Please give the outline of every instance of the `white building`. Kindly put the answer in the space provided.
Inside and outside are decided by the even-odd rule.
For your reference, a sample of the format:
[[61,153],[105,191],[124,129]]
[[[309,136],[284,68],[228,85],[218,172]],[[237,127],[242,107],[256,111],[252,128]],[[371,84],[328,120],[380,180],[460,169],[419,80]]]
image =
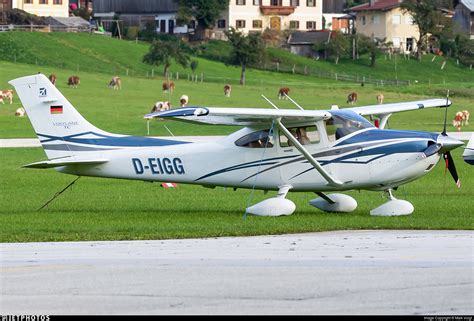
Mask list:
[[69,4],[69,0],[12,0],[12,8],[15,8],[23,10],[29,13],[41,16],[64,17],[69,17],[69,10],[68,6]]
[[322,29],[322,0],[230,0],[229,7],[227,11],[223,13],[220,19],[218,20],[214,29],[216,38],[223,38],[226,30],[233,27],[244,33],[255,32],[262,32],[266,29],[279,30],[285,30],[306,31]]

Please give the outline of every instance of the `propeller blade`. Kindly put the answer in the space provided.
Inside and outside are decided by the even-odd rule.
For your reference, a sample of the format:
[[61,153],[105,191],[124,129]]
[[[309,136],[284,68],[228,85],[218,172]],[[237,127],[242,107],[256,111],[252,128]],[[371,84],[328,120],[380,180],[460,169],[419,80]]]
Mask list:
[[453,159],[450,153],[451,152],[447,152],[443,154],[443,156],[446,162],[446,167],[449,171],[453,178],[455,182],[457,187],[460,188],[461,186],[461,184],[455,167]]

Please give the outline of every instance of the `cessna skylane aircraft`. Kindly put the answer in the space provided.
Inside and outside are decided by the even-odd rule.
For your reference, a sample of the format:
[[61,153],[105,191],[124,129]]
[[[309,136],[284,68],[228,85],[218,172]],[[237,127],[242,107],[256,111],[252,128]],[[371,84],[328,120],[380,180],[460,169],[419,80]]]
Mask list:
[[[221,139],[203,143],[193,143],[181,140],[111,134],[97,128],[85,120],[55,86],[42,73],[9,81],[15,88],[49,160],[23,166],[29,168],[54,168],[60,172],[74,175],[195,184],[207,187],[224,186],[228,187],[279,191],[277,195],[247,208],[246,213],[264,216],[291,215],[295,210],[295,204],[286,197],[288,192],[314,192],[320,197],[309,202],[312,206],[328,212],[352,212],[358,204],[352,197],[337,192],[352,190],[370,190],[387,192],[388,202],[370,211],[370,215],[407,215],[414,211],[412,203],[394,198],[392,190],[425,175],[432,170],[443,154],[456,184],[461,186],[449,151],[464,144],[447,136],[445,131],[441,134],[427,132],[383,129],[391,113],[437,107],[447,107],[452,103],[447,99],[433,99],[399,103],[339,109],[335,106],[329,110],[305,110],[297,104],[298,109],[187,107],[146,114],[145,119],[166,119],[205,124],[239,125],[243,128]],[[379,129],[362,116],[377,116],[380,120]]]

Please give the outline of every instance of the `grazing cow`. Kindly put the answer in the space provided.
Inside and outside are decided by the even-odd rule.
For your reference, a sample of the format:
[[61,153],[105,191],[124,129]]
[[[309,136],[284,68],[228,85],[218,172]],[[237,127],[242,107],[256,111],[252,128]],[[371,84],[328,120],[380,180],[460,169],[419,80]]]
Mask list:
[[1,101],[3,105],[4,104],[4,100],[2,99],[8,99],[10,104],[14,103],[13,102],[13,90],[9,89],[7,90],[0,90],[0,103]]
[[114,90],[119,89],[121,89],[121,81],[120,77],[116,76],[114,76],[109,83],[109,88],[113,88]]
[[153,106],[151,112],[165,111],[171,109],[171,104],[167,101],[164,102],[160,101],[158,102],[156,102]]
[[353,92],[349,94],[347,98],[347,103],[351,103],[349,104],[354,105],[357,101],[357,93]]
[[378,105],[379,104],[383,104],[384,96],[382,93],[379,93],[376,97]]
[[453,126],[458,128],[457,129],[459,132],[463,123],[462,122],[463,113],[462,111],[458,111],[455,115],[455,116],[453,120]]
[[163,92],[168,92],[168,90],[171,94],[174,91],[175,87],[175,86],[174,82],[170,80],[171,81],[167,81],[163,82],[162,87],[163,88]]
[[224,93],[225,97],[230,97],[231,93],[231,85],[227,84],[224,87]]
[[286,87],[282,87],[284,88],[280,88],[278,94],[278,99],[287,99],[287,95],[289,94],[290,89]]
[[50,81],[54,86],[56,83],[57,78],[55,74],[50,74],[48,78],[49,78]]
[[180,103],[181,107],[186,107],[189,101],[189,97],[186,95],[182,95],[180,98]]
[[462,125],[468,125],[469,123],[469,119],[470,115],[469,111],[465,110],[463,110],[462,113],[462,117],[461,121]]
[[70,87],[72,86],[73,88],[77,88],[80,83],[80,78],[77,76],[70,76],[68,79],[68,86]]
[[23,117],[24,116],[26,112],[24,108],[22,107],[20,108],[18,108],[15,113],[15,116],[19,117]]

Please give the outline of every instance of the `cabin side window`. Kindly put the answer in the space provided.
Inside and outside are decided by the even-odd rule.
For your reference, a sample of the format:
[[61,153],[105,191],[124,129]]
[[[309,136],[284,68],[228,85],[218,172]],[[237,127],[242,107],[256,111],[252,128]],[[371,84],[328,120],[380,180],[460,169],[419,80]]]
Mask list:
[[358,119],[353,119],[337,115],[333,115],[332,118],[328,119],[325,123],[326,131],[328,136],[328,140],[331,142],[338,140],[345,136],[357,131],[364,129],[365,128],[372,127],[374,126],[361,117]]
[[269,134],[269,130],[261,130],[263,131],[259,131],[251,133],[240,138],[236,141],[235,140],[235,145],[240,147],[257,148],[270,148],[274,146],[273,141],[273,137]]
[[[313,125],[314,126],[304,126],[289,128],[288,129],[297,140],[300,144],[304,145],[317,144],[320,142],[320,135],[317,127]],[[280,147],[288,147],[293,146],[292,142],[288,140],[288,138],[280,131]]]

